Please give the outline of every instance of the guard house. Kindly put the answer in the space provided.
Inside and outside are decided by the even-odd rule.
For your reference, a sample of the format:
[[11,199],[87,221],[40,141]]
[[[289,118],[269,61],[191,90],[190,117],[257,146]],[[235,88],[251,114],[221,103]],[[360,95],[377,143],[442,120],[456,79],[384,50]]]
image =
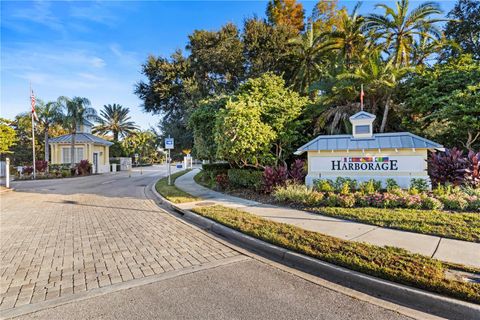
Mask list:
[[427,173],[427,151],[444,151],[444,146],[408,132],[386,133],[373,133],[373,123],[376,116],[362,110],[349,118],[352,125],[353,135],[321,135],[299,148],[294,154],[298,155],[308,152],[308,173],[306,177],[306,184],[310,186],[318,179],[330,179],[334,180],[338,177],[346,177],[354,179],[360,182],[372,179],[382,181],[383,186],[388,178],[395,179],[401,188],[408,188],[412,178],[421,178],[427,180],[430,184],[430,179]]
[[[92,165],[92,169],[93,173],[102,173],[110,171],[109,154],[109,148],[113,143],[92,134],[91,129],[93,124],[88,121],[85,121],[81,124],[77,125],[77,131],[75,138],[74,163],[78,163],[82,160],[88,160]],[[71,134],[69,134],[49,139],[49,143],[51,150],[51,164],[67,164],[71,163]]]

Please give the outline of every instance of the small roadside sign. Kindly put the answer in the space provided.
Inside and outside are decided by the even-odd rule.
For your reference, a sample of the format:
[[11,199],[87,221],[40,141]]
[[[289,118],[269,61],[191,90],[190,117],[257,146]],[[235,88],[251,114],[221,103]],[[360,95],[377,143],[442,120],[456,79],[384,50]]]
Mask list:
[[165,141],[165,149],[174,149],[174,138],[166,138]]

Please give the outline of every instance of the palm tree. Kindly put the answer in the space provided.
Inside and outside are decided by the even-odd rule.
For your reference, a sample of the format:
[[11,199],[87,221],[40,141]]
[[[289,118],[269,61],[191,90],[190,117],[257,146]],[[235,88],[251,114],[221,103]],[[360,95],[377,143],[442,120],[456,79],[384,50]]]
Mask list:
[[100,111],[100,115],[99,124],[93,128],[93,132],[96,133],[105,134],[109,132],[113,133],[113,140],[117,143],[119,136],[124,137],[128,134],[132,133],[138,128],[133,121],[129,121],[130,119],[129,112],[129,108],[127,108],[117,104],[109,105],[104,105],[103,110]]
[[443,12],[437,3],[433,2],[427,2],[420,5],[408,14],[409,4],[409,0],[397,0],[395,9],[384,4],[377,4],[375,8],[383,8],[385,11],[385,15],[371,14],[366,17],[366,27],[375,31],[379,37],[384,40],[385,47],[390,53],[391,58],[396,66],[402,65],[405,66],[409,65],[411,52],[416,37],[438,37],[441,33],[434,23],[446,20],[442,19],[431,18],[432,15],[439,14]]
[[408,67],[395,66],[394,61],[393,60],[383,61],[379,51],[374,51],[366,57],[366,61],[363,62],[361,67],[356,69],[352,72],[347,72],[340,74],[337,78],[340,82],[343,80],[353,80],[353,82],[347,82],[351,86],[346,87],[350,90],[355,90],[358,88],[358,84],[365,84],[365,90],[370,98],[370,107],[374,114],[379,104],[382,100],[384,104],[382,120],[379,131],[384,133],[387,123],[392,93],[401,78],[409,69]]
[[331,49],[331,43],[328,42],[324,34],[316,36],[313,29],[313,25],[311,22],[306,33],[290,40],[290,43],[294,45],[293,57],[296,65],[293,74],[293,81],[294,85],[301,93],[306,94],[308,91],[311,100],[315,99],[316,92],[313,90],[309,90],[314,81],[318,80],[322,72],[323,68],[324,59]]
[[65,107],[66,111],[64,122],[68,128],[71,135],[71,167],[74,168],[75,164],[75,136],[77,132],[77,125],[81,125],[84,121],[89,120],[97,121],[98,119],[97,113],[95,109],[90,106],[90,102],[87,98],[77,97],[70,99],[66,97],[60,97],[58,102]]
[[45,153],[45,161],[49,161],[49,139],[50,129],[53,125],[60,124],[64,118],[63,110],[62,105],[59,101],[52,101],[45,104],[39,100],[39,104],[36,108],[38,119],[40,124],[43,128],[44,135]]
[[350,16],[346,10],[340,10],[340,20],[338,28],[326,34],[331,40],[333,49],[339,50],[341,53],[347,69],[350,69],[354,57],[359,56],[366,44],[366,38],[363,32],[365,19],[364,17],[358,14],[358,10],[361,4],[360,2],[356,4]]

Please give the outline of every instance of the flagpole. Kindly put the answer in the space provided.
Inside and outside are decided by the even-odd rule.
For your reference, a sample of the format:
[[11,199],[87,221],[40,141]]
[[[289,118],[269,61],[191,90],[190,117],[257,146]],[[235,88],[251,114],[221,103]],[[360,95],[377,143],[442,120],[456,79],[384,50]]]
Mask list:
[[363,88],[363,84],[361,84],[361,106],[360,104],[361,108],[361,111],[363,111],[363,94],[364,96]]
[[[36,177],[36,173],[35,154],[35,135],[34,114],[33,109],[31,110],[32,128],[32,147],[33,165],[33,179],[37,178]],[[32,98],[33,94],[31,87],[31,82],[30,85],[30,92]],[[31,102],[32,104],[32,101]]]

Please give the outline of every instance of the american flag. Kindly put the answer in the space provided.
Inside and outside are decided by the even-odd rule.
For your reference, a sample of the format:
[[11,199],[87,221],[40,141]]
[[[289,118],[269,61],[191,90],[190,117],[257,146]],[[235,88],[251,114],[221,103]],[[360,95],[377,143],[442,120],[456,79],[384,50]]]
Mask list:
[[36,121],[38,121],[38,118],[36,113],[35,106],[36,102],[33,90],[31,90],[31,111],[33,116]]

